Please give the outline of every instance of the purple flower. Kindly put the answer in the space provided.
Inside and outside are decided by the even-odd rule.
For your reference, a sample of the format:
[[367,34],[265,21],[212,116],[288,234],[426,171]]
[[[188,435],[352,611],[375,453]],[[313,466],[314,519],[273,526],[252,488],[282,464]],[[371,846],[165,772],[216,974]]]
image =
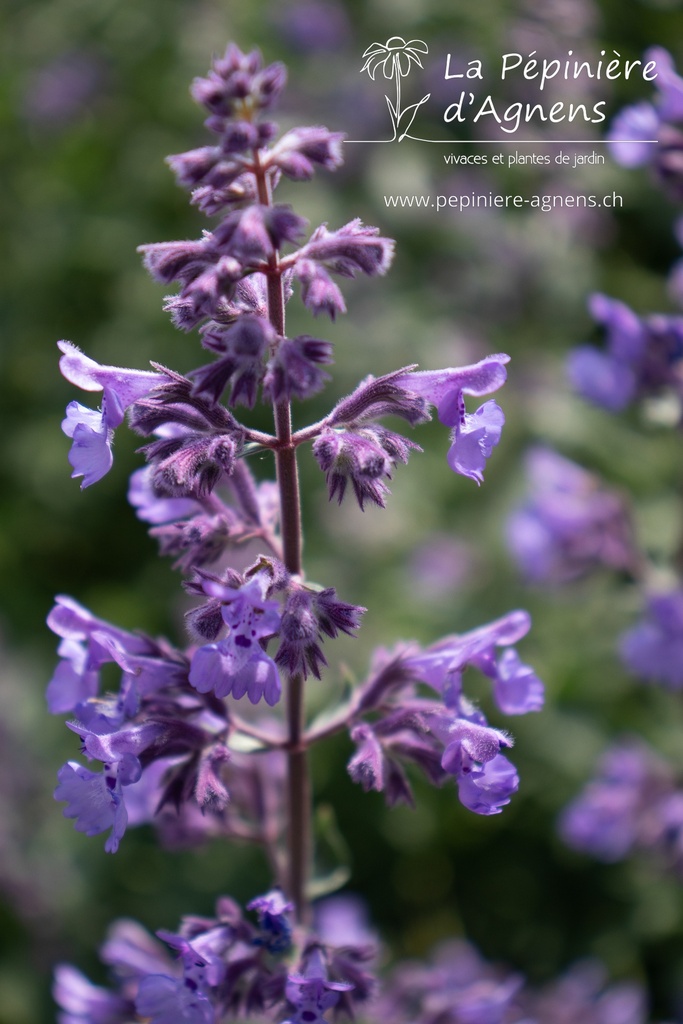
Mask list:
[[338,1003],[341,993],[351,990],[354,985],[344,982],[333,982],[328,980],[322,952],[317,946],[306,954],[303,971],[289,975],[286,987],[286,999],[295,1011],[281,1024],[327,1024],[324,1013]]
[[620,642],[620,656],[632,673],[648,681],[660,683],[671,689],[681,689],[683,685],[683,588],[668,593],[652,595],[649,599],[643,620],[622,636]]
[[[56,714],[75,710],[97,694],[100,668],[104,664],[115,661],[119,664],[128,657],[141,658],[154,655],[157,651],[151,641],[119,629],[94,616],[85,608],[69,597],[59,596],[46,621],[51,630],[62,638],[58,650],[61,660],[47,688],[48,708]],[[141,667],[139,662],[133,665],[129,663],[129,669],[139,676]]]
[[296,262],[292,271],[293,277],[300,281],[302,286],[302,300],[307,308],[315,315],[321,312],[326,312],[333,321],[337,313],[346,313],[346,307],[342,293],[323,266],[311,259],[299,258]]
[[173,522],[184,519],[201,511],[201,506],[191,498],[160,497],[156,494],[152,485],[152,469],[149,465],[137,470],[131,475],[127,497],[129,502],[136,511],[138,518],[146,522],[157,525]]
[[186,979],[173,978],[163,975],[150,975],[141,981],[135,1003],[136,1012],[150,1024],[213,1024],[215,1017],[214,1009],[207,996]]
[[499,755],[501,747],[506,748],[512,746],[512,740],[506,733],[488,726],[478,721],[469,721],[465,718],[458,717],[444,725],[432,726],[434,731],[444,736],[446,744],[441,764],[445,771],[459,778],[470,773],[474,770],[481,770],[486,763],[491,761]]
[[292,264],[301,259],[311,260],[323,265],[341,276],[353,278],[359,271],[369,276],[382,275],[387,272],[393,257],[394,243],[391,239],[380,237],[378,228],[363,225],[360,219],[356,218],[335,231],[328,231],[324,224],[317,228],[308,241],[291,260]]
[[263,67],[260,53],[257,49],[248,54],[243,53],[234,43],[230,43],[223,56],[213,61],[212,69],[206,78],[196,78],[190,88],[194,100],[203,105],[212,113],[224,117],[250,116],[251,109],[264,110],[273,105],[284,87],[286,80],[286,70],[283,64],[277,63]]
[[619,494],[604,487],[597,477],[549,449],[535,448],[530,451],[526,460],[529,495],[525,503],[510,516],[507,526],[507,544],[524,575],[534,582],[560,583],[580,576],[603,565],[618,569],[631,569],[638,563],[630,518],[626,504]]
[[483,481],[483,472],[487,459],[492,455],[492,450],[499,442],[505,419],[503,412],[495,401],[491,400],[479,407],[472,416],[463,411],[453,433],[453,442],[447,456],[448,465],[454,472],[472,478],[480,485]]
[[214,363],[191,372],[195,392],[208,394],[216,403],[227,385],[231,383],[230,404],[234,405],[241,402],[250,408],[254,405],[258,387],[264,376],[264,358],[270,345],[275,343],[277,336],[267,320],[255,314],[242,313],[235,323],[226,326],[211,321],[201,328],[203,346],[220,354],[220,358]]
[[610,143],[610,151],[617,163],[628,168],[641,166],[647,163],[653,158],[655,148],[651,142],[659,137],[660,119],[654,106],[646,101],[625,108],[619,112],[612,122],[607,138]]
[[502,807],[507,805],[519,786],[519,777],[515,768],[504,755],[498,754],[489,761],[465,775],[459,775],[457,782],[460,802],[470,810],[481,815],[493,815],[501,812]]
[[274,355],[269,362],[264,381],[264,396],[275,402],[283,398],[289,400],[293,397],[304,400],[319,392],[330,378],[329,374],[320,369],[320,365],[330,364],[332,360],[332,344],[307,335],[302,335],[293,339],[283,338],[280,342]]
[[230,630],[228,636],[221,641],[200,647],[193,656],[188,681],[201,693],[214,692],[218,698],[231,694],[237,700],[246,694],[255,705],[263,698],[272,706],[279,701],[281,689],[278,671],[274,661],[265,653],[259,641],[276,633],[280,626],[280,615],[277,602],[264,598],[269,584],[264,574],[259,573],[240,587],[235,589],[207,580],[204,585],[205,592],[221,601],[223,620]]
[[255,911],[258,916],[261,935],[258,940],[258,944],[263,944],[270,953],[283,953],[291,946],[292,926],[289,916],[294,909],[294,905],[285,899],[280,890],[272,890],[264,895],[255,898],[247,904],[247,909]]
[[396,462],[406,463],[411,449],[421,450],[415,443],[379,425],[368,425],[352,430],[324,428],[313,444],[313,453],[321,469],[325,472],[330,501],[336,496],[340,505],[344,497],[349,481],[362,511],[366,500],[385,508],[385,495],[390,492],[384,480],[390,479]]
[[76,830],[92,836],[111,829],[105,844],[105,851],[115,853],[125,832],[128,818],[121,787],[137,782],[140,777],[141,769],[139,760],[131,754],[124,754],[120,760],[104,765],[103,773],[94,773],[74,762],[69,762],[61,768],[58,774],[59,783],[54,794],[56,800],[68,802],[63,813],[65,817],[74,818]]
[[433,371],[412,372],[396,379],[396,383],[421,396],[431,405],[436,406],[440,421],[445,425],[453,428],[452,444],[447,457],[448,465],[457,473],[470,477],[479,483],[483,482],[483,470],[492,450],[499,442],[505,420],[503,412],[494,401],[487,401],[472,414],[466,412],[463,395],[468,394],[480,396],[496,391],[505,381],[507,374],[505,366],[510,357],[504,354],[489,356],[470,366]]
[[626,856],[638,841],[644,809],[650,805],[658,787],[655,782],[657,771],[656,763],[645,748],[626,742],[608,749],[602,757],[596,776],[564,810],[559,821],[559,831],[565,842],[572,847],[607,862],[617,861]]
[[62,425],[63,432],[74,441],[68,459],[73,468],[72,477],[83,476],[82,488],[89,486],[103,477],[110,469],[113,461],[111,446],[114,431],[123,421],[125,410],[160,384],[163,379],[162,374],[101,365],[88,357],[68,341],[61,341],[57,344],[63,354],[60,360],[60,370],[67,380],[86,391],[103,391],[101,411],[97,412],[72,401],[67,408],[67,416]]
[[568,357],[567,368],[571,385],[581,396],[612,412],[618,412],[624,409],[632,399],[636,386],[636,377],[631,367],[620,362],[608,353],[604,353],[589,345],[583,345],[574,349]]
[[580,346],[570,354],[568,365],[569,376],[574,387],[582,396],[611,411],[619,411],[625,408],[633,398],[660,394],[663,390],[670,389],[681,395],[680,367],[683,361],[683,317],[656,315],[641,319],[623,303],[601,294],[595,294],[590,298],[589,308],[594,319],[607,330],[607,348],[604,353],[590,345]]
[[544,685],[530,667],[522,663],[516,651],[509,647],[499,658],[495,668],[494,698],[498,707],[504,714],[513,715],[525,714],[534,711],[540,711],[544,703]]
[[[523,983],[522,976],[499,972],[484,962],[475,949],[462,940],[448,942],[439,948],[431,963],[426,964],[411,962],[400,964],[394,971],[384,993],[379,999],[374,1019],[378,1021],[438,1021],[450,1024],[502,1024],[509,1021],[522,1022],[512,1004]],[[525,1024],[532,1024],[532,1019],[525,1019]],[[533,1024],[539,1024],[534,1017]]]
[[296,180],[308,180],[313,177],[316,164],[327,170],[334,170],[343,164],[342,148],[343,134],[332,132],[321,126],[296,128],[283,135],[271,149],[267,156],[267,165],[279,168],[286,176]]
[[611,142],[611,151],[617,162],[627,167],[634,167],[649,163],[677,200],[683,196],[683,177],[681,173],[681,154],[683,150],[683,79],[677,74],[671,55],[661,47],[653,47],[644,54],[644,64],[654,60],[657,69],[655,81],[656,94],[652,103],[640,103],[626,108],[617,115],[609,131],[608,138]]
[[60,964],[55,967],[53,993],[55,1001],[62,1011],[58,1016],[59,1024],[126,1024],[134,1011],[130,1001],[101,987],[93,985],[81,972],[68,964]]
[[404,661],[404,667],[414,678],[425,683],[443,695],[447,707],[456,706],[460,696],[461,675],[467,664],[473,664],[496,678],[498,673],[495,657],[495,646],[509,646],[525,636],[532,624],[528,613],[518,610],[488,624],[466,633],[445,638],[421,652],[408,654]]

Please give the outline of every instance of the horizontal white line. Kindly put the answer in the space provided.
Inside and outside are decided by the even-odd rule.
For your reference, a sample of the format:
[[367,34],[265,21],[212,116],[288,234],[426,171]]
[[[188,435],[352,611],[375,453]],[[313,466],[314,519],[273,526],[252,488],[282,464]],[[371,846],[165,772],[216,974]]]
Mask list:
[[[614,143],[623,144],[657,144],[659,140],[606,139],[602,140],[591,139],[587,140],[576,139],[560,140],[527,140],[507,139],[485,140],[463,140],[459,139],[439,140],[415,139],[411,138],[410,141],[438,144],[458,145],[501,144],[555,145],[584,144],[597,145]],[[397,140],[364,140],[344,139],[345,144],[383,144]]]

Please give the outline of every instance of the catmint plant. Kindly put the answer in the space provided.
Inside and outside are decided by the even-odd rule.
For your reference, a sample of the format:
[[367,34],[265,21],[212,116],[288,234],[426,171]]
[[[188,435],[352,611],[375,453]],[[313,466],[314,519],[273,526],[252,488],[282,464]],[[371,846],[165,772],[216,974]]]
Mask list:
[[[159,931],[158,941],[129,921],[114,924],[101,951],[114,979],[112,989],[97,988],[69,965],[58,968],[55,992],[63,1024],[146,1020],[152,1024],[211,1024],[250,1016],[290,1024],[314,1024],[342,1011],[352,1015],[376,992],[377,940],[347,901],[311,904],[315,866],[311,837],[310,747],[341,731],[350,735],[349,776],[364,789],[382,792],[388,804],[414,803],[413,769],[438,786],[453,779],[461,804],[478,815],[498,814],[518,789],[518,773],[506,754],[514,740],[498,721],[492,726],[467,692],[468,669],[490,679],[494,704],[502,717],[540,710],[543,685],[514,648],[531,627],[528,614],[516,610],[476,629],[420,645],[411,641],[377,650],[365,675],[344,701],[310,723],[306,715],[306,689],[324,692],[328,642],[340,634],[357,635],[365,609],[305,575],[302,557],[301,502],[297,466],[300,451],[319,465],[331,499],[385,507],[394,470],[419,446],[383,422],[390,415],[415,428],[436,413],[451,435],[445,468],[481,484],[487,460],[500,439],[504,416],[494,399],[468,409],[468,398],[486,398],[505,383],[508,355],[491,355],[470,366],[430,370],[411,365],[365,379],[322,418],[304,427],[293,423],[292,406],[322,391],[329,381],[334,346],[314,335],[286,336],[285,309],[297,293],[310,313],[334,318],[347,307],[338,281],[387,273],[394,243],[357,219],[307,232],[306,220],[273,197],[282,177],[305,182],[319,170],[334,171],[342,161],[342,136],[319,126],[294,128],[279,137],[270,115],[285,85],[285,68],[230,45],[205,77],[194,80],[191,95],[205,109],[211,144],[167,159],[198,211],[217,221],[196,240],[141,245],[145,266],[159,283],[179,286],[164,302],[176,328],[197,332],[206,355],[187,376],[154,362],[150,371],[101,366],[69,342],[60,342],[62,374],[78,388],[102,394],[99,410],[71,402],[62,429],[73,440],[68,459],[83,488],[93,485],[112,468],[112,438],[125,419],[142,439],[146,466],[132,474],[128,500],[185,577],[183,586],[195,604],[186,616],[189,647],[110,625],[69,597],[59,596],[47,622],[59,640],[60,661],[47,689],[50,711],[68,715],[85,763],[70,761],[59,770],[55,795],[79,832],[104,836],[104,850],[115,853],[130,825],[152,820],[164,839],[220,837],[258,843],[272,866],[273,887],[241,908],[228,896],[218,896],[214,918],[186,917],[177,932]],[[259,399],[273,406],[273,432],[250,427],[246,414]],[[277,479],[258,483],[248,464],[252,453],[271,453]],[[118,692],[102,692],[100,674],[106,664],[121,669]],[[250,543],[259,551],[245,570],[230,565],[232,554]],[[504,984],[494,1001],[502,1009],[517,989],[517,982]]]

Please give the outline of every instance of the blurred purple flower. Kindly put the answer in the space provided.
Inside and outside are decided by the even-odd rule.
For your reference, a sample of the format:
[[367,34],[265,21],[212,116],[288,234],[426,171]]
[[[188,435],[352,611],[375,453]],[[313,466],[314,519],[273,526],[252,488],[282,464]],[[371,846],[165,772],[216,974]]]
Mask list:
[[683,316],[657,315],[640,318],[623,303],[601,294],[594,294],[589,301],[590,312],[594,319],[606,329],[607,347],[604,352],[591,345],[578,346],[569,356],[568,371],[572,385],[581,396],[613,412],[621,411],[635,398],[656,396],[667,390],[672,390],[680,397],[683,392]]
[[529,495],[523,505],[512,513],[507,524],[507,544],[520,569],[530,581],[545,583],[562,583],[591,571],[602,565],[621,570],[634,569],[638,559],[630,516],[625,502],[619,494],[604,487],[596,476],[550,449],[534,448],[528,453],[525,461]]
[[274,5],[274,13],[280,34],[292,47],[304,53],[337,52],[348,42],[351,36],[351,27],[344,6],[334,0],[296,0],[283,11],[278,4]]
[[32,73],[25,88],[22,106],[25,119],[38,125],[42,131],[53,131],[75,121],[89,111],[93,103],[101,94],[107,75],[106,66],[96,54],[83,51],[73,50],[63,54]]
[[626,108],[619,112],[612,123],[607,137],[611,142],[611,151],[616,161],[626,167],[635,167],[649,164],[677,199],[683,198],[683,177],[681,159],[683,152],[683,79],[677,74],[671,54],[662,47],[652,47],[644,54],[643,63],[656,62],[655,97],[652,103],[642,102]]
[[668,593],[654,594],[649,597],[644,617],[638,624],[621,636],[620,655],[627,668],[634,674],[647,681],[659,683],[671,689],[683,689],[683,588]]

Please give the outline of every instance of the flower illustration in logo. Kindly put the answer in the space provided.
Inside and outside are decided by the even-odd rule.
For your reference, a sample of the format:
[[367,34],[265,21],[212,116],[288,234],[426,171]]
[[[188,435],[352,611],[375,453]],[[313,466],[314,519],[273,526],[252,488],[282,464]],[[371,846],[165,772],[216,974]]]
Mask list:
[[[423,67],[419,54],[428,54],[428,47],[426,43],[418,39],[407,42],[401,37],[393,36],[384,43],[373,42],[363,53],[365,62],[360,72],[367,71],[373,82],[378,71],[382,68],[383,76],[388,80],[395,79],[396,89],[395,103],[386,95],[394,133],[393,138],[402,141],[407,135],[419,107],[429,99],[429,93],[416,103],[401,109],[401,79],[407,76],[413,64]],[[401,134],[399,136],[399,124],[403,122]]]

